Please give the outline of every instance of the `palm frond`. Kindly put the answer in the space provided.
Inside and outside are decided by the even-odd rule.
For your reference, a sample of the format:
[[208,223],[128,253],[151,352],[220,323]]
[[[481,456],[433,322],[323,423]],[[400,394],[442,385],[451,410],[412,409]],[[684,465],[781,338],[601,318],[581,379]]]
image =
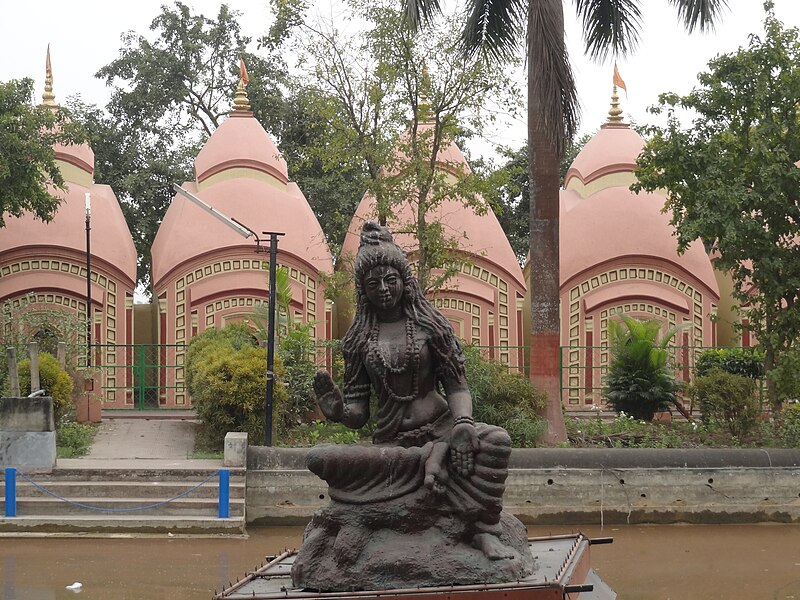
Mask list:
[[564,40],[564,27],[563,6],[561,0],[541,0],[529,3],[527,38],[529,74],[538,74],[529,81],[529,103],[539,108],[539,113],[533,117],[539,119],[543,128],[551,137],[551,142],[560,157],[569,140],[573,138],[577,130],[579,119],[579,109],[576,86]]
[[[592,59],[604,60],[610,53],[623,56],[635,49],[638,43],[641,23],[641,14],[638,0],[576,0],[576,8],[578,15],[582,22],[586,47],[586,52]],[[669,0],[678,3],[682,0]]]
[[721,14],[728,6],[727,0],[668,0],[670,4],[677,8],[679,17],[683,23],[688,32],[693,32],[697,27],[702,32],[712,30],[716,21]]
[[465,9],[465,25],[462,37],[463,46],[466,54],[471,55],[482,49],[495,58],[505,60],[518,49],[522,40],[528,3],[523,0],[469,0]]
[[403,0],[403,10],[407,22],[414,32],[422,26],[428,23],[442,12],[439,0]]

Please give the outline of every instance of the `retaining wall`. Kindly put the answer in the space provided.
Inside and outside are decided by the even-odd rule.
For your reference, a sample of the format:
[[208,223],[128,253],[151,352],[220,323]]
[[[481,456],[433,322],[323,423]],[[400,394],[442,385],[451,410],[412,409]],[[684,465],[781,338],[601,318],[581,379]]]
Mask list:
[[[699,523],[800,522],[800,450],[780,449],[657,449],[515,449],[512,453],[504,503],[506,508],[527,524]],[[247,455],[247,522],[255,524],[306,524],[315,510],[328,502],[327,485],[304,468],[306,449],[251,447]]]

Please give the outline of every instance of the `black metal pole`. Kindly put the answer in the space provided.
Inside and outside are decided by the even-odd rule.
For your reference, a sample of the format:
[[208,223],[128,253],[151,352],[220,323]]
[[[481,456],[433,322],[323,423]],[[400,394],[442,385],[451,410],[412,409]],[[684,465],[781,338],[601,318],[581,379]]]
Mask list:
[[265,429],[264,434],[265,446],[272,446],[273,410],[274,382],[274,364],[276,293],[276,280],[278,237],[285,234],[276,232],[263,232],[264,235],[269,235],[269,250],[270,254],[269,273],[269,288],[267,356],[266,400],[265,413]]
[[92,360],[91,354],[92,338],[92,308],[91,285],[91,261],[90,238],[90,218],[91,212],[90,197],[90,193],[86,192],[85,196],[86,204],[86,287],[86,303],[87,325],[86,335],[87,341],[87,351],[86,358],[87,366],[91,366]]

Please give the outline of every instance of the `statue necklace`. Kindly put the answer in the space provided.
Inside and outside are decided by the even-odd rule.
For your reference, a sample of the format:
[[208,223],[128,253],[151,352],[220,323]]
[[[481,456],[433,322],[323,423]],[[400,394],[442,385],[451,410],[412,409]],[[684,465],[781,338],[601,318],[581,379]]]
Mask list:
[[[392,365],[391,357],[386,355],[378,342],[380,330],[380,322],[376,321],[370,333],[370,352],[373,356],[373,363],[381,366],[381,377],[384,388],[388,394],[389,400],[397,402],[410,402],[418,398],[418,384],[419,352],[415,338],[416,328],[412,318],[405,316],[405,350],[399,358],[397,366]],[[395,393],[388,381],[387,376],[390,372],[393,375],[403,375],[410,371],[411,383],[410,395],[399,395]]]

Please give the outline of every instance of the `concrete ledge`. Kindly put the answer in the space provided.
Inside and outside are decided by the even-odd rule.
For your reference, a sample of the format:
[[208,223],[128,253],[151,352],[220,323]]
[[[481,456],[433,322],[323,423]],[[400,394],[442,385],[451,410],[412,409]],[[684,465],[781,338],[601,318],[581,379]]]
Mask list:
[[25,398],[0,398],[0,431],[9,432],[50,432],[55,431],[55,426],[52,397]]
[[43,432],[34,432],[0,431],[0,467],[14,467],[23,471],[40,470],[50,471],[56,466],[56,436],[55,431]]
[[[766,522],[800,523],[800,450],[724,449],[705,450],[609,449],[515,449],[511,456],[511,465],[504,502],[506,509],[528,524],[671,523],[743,523]],[[247,521],[258,524],[306,524],[315,511],[328,502],[327,485],[304,468],[306,449],[252,447],[248,449],[247,492]]]
[[229,467],[245,467],[247,458],[248,436],[247,432],[229,432],[225,435],[224,444],[223,465]]
[[736,448],[724,449],[643,449],[633,448],[603,449],[584,448],[572,449],[550,448],[527,448],[512,450],[509,466],[513,468],[554,468],[559,467],[583,469],[588,468],[715,468],[736,467],[800,467],[800,449],[740,449]]

